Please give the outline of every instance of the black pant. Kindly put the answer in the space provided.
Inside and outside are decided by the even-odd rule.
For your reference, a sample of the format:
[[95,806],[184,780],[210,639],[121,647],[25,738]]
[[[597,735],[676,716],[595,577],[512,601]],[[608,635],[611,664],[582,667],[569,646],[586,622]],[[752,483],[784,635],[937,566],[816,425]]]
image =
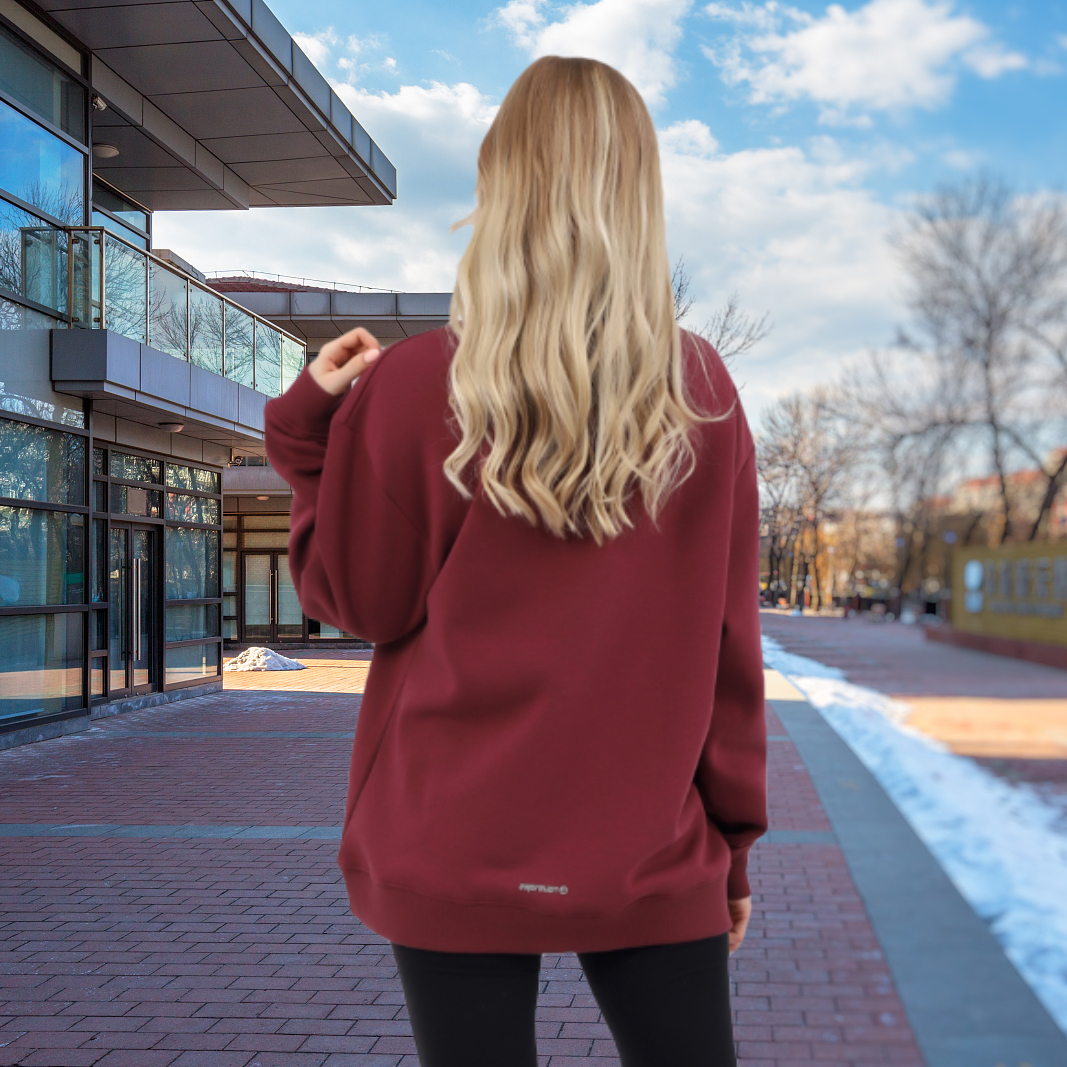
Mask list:
[[[727,932],[714,937],[686,942],[578,954],[578,959],[617,1046],[623,1067],[736,1067],[729,994]],[[532,954],[442,953],[392,944],[422,1067],[537,1067],[535,1017],[541,956]]]

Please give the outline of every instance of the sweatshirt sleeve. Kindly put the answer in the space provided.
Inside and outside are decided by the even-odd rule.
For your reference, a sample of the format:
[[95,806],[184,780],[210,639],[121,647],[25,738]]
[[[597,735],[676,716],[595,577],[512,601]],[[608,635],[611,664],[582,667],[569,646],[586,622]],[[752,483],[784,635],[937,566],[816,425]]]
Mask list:
[[424,616],[426,592],[433,576],[425,540],[381,485],[363,435],[353,431],[353,415],[367,391],[367,383],[377,369],[378,363],[359,378],[346,397],[334,397],[322,390],[305,369],[284,395],[268,402],[265,408],[265,446],[271,463],[293,488],[288,562],[296,590],[306,615],[378,644],[402,638],[419,624]]
[[730,846],[732,858],[727,887],[728,899],[748,897],[747,861],[749,848],[768,828],[766,801],[766,728],[764,704],[764,682],[758,608],[759,557],[758,494],[753,444],[742,415],[743,436],[747,453],[735,478],[724,616],[711,724],[695,778],[708,815]]

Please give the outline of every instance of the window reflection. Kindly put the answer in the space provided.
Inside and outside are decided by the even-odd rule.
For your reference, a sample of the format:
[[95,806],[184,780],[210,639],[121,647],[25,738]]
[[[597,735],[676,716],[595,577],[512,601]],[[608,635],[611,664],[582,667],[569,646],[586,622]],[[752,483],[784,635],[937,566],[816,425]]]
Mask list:
[[110,212],[134,227],[147,232],[148,228],[148,216],[147,212],[94,177],[93,188],[93,204]]
[[18,499],[63,504],[84,505],[84,489],[85,441],[80,437],[0,417],[0,496]]
[[168,648],[166,654],[166,684],[190,681],[199,681],[218,674],[219,647],[217,643]]
[[223,301],[217,296],[195,285],[190,285],[189,335],[190,357],[192,363],[221,376],[223,372],[223,349],[225,329],[224,322]]
[[49,605],[78,604],[84,601],[85,520],[83,515],[29,508],[4,507],[0,507],[0,606]]
[[177,488],[196,490],[203,492],[216,493],[220,492],[219,483],[219,473],[195,467],[172,464],[167,464],[167,485]]
[[110,459],[110,477],[153,484],[162,484],[162,461],[112,451]]
[[166,530],[166,596],[168,600],[205,599],[219,597],[219,534],[215,531],[173,527]]
[[225,373],[227,377],[249,387],[253,387],[253,319],[246,313],[230,305],[226,305],[225,312],[226,346],[225,351]]
[[83,86],[43,58],[0,25],[0,87],[10,96],[75,139],[85,142],[85,91]]
[[106,234],[104,251],[105,267],[104,301],[105,305],[104,327],[127,337],[147,344],[147,257]]
[[218,605],[180,605],[166,607],[166,641],[173,642],[219,636],[219,613]]
[[0,154],[0,188],[69,225],[78,225],[84,221],[84,187],[85,155],[0,100],[0,142],[5,148]]
[[187,280],[153,261],[150,264],[149,326],[149,344],[156,349],[181,359],[188,359],[188,337]]
[[255,388],[260,392],[272,397],[280,395],[281,387],[281,333],[260,323],[256,332],[256,371]]
[[114,513],[158,518],[161,513],[161,503],[162,493],[157,490],[152,490],[112,483],[110,490],[110,511]]
[[0,200],[0,284],[12,291],[65,314],[67,299],[68,239],[66,234],[33,215],[4,200]]
[[32,715],[53,714],[82,707],[84,703],[82,687],[82,651],[83,615],[77,611],[68,613],[0,616],[0,648],[4,648],[4,656],[0,658],[0,720]]
[[174,493],[168,493],[166,518],[171,521],[218,524],[219,520],[219,501],[215,499]]
[[143,235],[138,233],[129,227],[119,222],[102,212],[94,209],[91,214],[91,225],[101,227],[141,249],[148,250],[148,239]]

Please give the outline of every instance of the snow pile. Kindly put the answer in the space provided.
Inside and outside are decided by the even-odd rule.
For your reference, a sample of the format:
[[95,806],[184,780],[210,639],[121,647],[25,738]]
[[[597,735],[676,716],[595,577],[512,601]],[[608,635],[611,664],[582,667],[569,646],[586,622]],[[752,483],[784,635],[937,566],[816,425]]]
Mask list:
[[847,682],[840,670],[784,651],[772,638],[763,638],[765,663],[788,677],[839,734],[874,775],[976,913],[985,920],[1007,955],[1062,1029],[1067,1032],[1067,847],[1063,810],[1047,802],[1031,784],[1008,784],[967,757],[957,755],[941,742],[903,724],[909,708],[879,693]]
[[256,646],[247,649],[225,665],[224,670],[228,672],[255,671],[281,671],[305,669],[305,665],[296,660],[281,655],[265,647]]

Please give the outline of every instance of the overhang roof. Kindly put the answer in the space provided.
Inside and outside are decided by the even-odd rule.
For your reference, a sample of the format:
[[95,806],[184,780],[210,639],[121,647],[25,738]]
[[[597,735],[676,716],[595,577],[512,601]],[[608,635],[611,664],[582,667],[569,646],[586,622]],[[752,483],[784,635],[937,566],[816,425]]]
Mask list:
[[121,150],[116,158],[94,160],[94,171],[153,210],[312,205],[389,204],[396,194],[396,170],[262,0],[37,0],[40,6],[92,52],[92,85],[109,107],[93,113],[94,143],[107,142]]
[[389,343],[446,325],[449,320],[451,293],[356,292],[238,277],[209,279],[208,285],[255,313],[273,322],[295,336],[304,339],[310,352],[316,352],[326,342],[357,326],[363,326],[383,342]]

